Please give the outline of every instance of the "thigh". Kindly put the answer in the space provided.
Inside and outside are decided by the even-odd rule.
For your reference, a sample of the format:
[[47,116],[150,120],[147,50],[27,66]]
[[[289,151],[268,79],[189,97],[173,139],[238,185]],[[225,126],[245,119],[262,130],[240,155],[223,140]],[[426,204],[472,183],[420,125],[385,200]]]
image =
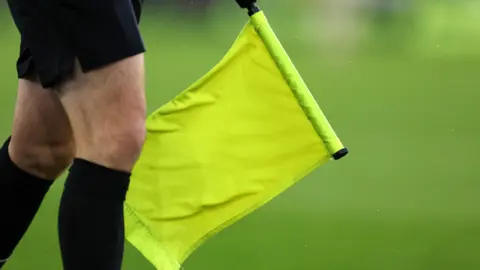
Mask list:
[[[54,159],[55,151],[66,152],[73,148],[74,144],[73,134],[68,117],[56,93],[49,89],[44,89],[40,84],[33,81],[20,79],[19,85],[13,125],[12,138],[10,146],[10,154],[17,165],[28,171],[33,168],[25,168],[29,163],[48,162],[48,159]],[[47,172],[30,172],[42,176],[51,178],[51,175],[40,175]]]
[[[58,89],[61,101],[68,114],[76,139],[77,157],[101,164],[105,166],[125,170],[129,170],[137,158],[138,148],[142,146],[145,133],[146,105],[144,86],[144,57],[142,53],[116,62],[104,67],[86,73],[82,72],[78,64],[71,80],[62,84]],[[125,160],[120,162],[127,166],[117,165],[118,155],[122,155]],[[116,156],[110,158],[112,154]]]

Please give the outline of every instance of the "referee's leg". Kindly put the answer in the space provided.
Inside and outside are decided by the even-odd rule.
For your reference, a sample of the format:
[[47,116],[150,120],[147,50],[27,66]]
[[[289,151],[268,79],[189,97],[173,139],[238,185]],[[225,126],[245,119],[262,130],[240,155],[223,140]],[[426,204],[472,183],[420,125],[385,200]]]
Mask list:
[[131,170],[140,154],[145,138],[146,103],[144,89],[144,62],[143,53],[82,74],[78,63],[72,80],[59,87],[60,99],[67,112],[73,129],[76,145],[76,155],[67,180],[60,207],[59,224],[59,232],[63,261],[65,270],[97,269],[102,270],[120,270],[124,252],[124,224],[123,205],[129,184]]
[[39,83],[31,81],[20,79],[17,97],[13,127],[12,137],[8,139],[0,150],[0,240],[0,269],[12,254],[16,246],[24,235],[37,212],[45,195],[53,182],[70,164],[74,155],[74,146],[73,135],[67,115],[57,95],[50,89],[43,89]]

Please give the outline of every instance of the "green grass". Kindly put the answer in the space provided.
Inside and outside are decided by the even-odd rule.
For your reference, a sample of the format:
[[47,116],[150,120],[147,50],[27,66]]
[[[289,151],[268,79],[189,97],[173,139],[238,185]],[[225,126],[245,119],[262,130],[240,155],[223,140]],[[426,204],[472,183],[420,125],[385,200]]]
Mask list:
[[[480,132],[479,79],[480,57],[420,55],[410,51],[384,50],[380,53],[371,46],[341,65],[325,60],[314,49],[313,45],[291,38],[295,31],[283,21],[280,9],[269,16],[274,27],[301,73],[345,144],[351,149],[351,155],[345,160],[328,164],[268,205],[220,234],[194,254],[185,265],[185,269],[232,270],[300,270],[323,269],[352,270],[480,270],[480,259],[477,255],[480,248],[480,168],[477,164]],[[244,22],[244,14],[232,15],[228,25],[191,26],[186,22],[167,22],[152,14],[147,14],[143,29],[149,49],[147,56],[147,80],[149,109],[153,110],[166,102],[206,72],[222,57]],[[56,227],[58,202],[63,183],[59,180],[49,194],[36,220],[6,270],[61,269]],[[15,31],[6,16],[0,16],[0,41],[2,62],[0,66],[0,120],[2,137],[9,135],[14,103],[16,82],[14,64],[18,48]],[[132,247],[128,246],[124,270],[144,270],[153,269]],[[370,45],[396,43],[378,36]],[[214,16],[223,17],[219,11]]]

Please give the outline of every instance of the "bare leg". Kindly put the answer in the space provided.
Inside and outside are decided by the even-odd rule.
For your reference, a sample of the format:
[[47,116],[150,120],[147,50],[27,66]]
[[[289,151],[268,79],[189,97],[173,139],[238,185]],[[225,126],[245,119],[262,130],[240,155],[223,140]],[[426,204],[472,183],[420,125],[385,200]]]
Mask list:
[[[0,152],[0,211],[2,215],[0,226],[0,260],[6,260],[11,254],[27,230],[35,216],[41,204],[44,197],[53,181],[61,174],[72,161],[74,154],[74,141],[69,121],[57,95],[51,89],[44,89],[37,83],[25,80],[20,80],[11,141],[6,142]],[[5,263],[0,261],[0,268]]]
[[124,226],[123,205],[129,183],[130,173],[141,151],[145,137],[145,127],[146,109],[144,87],[143,55],[137,55],[83,75],[78,67],[73,79],[60,87],[61,99],[72,125],[77,147],[75,160],[68,176],[60,207],[59,230],[64,270],[79,270],[90,269],[93,263],[96,269],[109,270],[120,270],[123,257],[124,241]]
[[41,178],[48,179],[56,179],[70,164],[74,155],[75,147],[72,130],[66,113],[58,97],[54,91],[50,89],[44,89],[37,83],[30,81],[21,79],[19,82],[19,88],[15,112],[13,130],[13,134],[10,145],[10,155],[13,161],[22,169]]
[[71,121],[76,140],[77,152],[76,157],[100,164],[106,167],[126,172],[130,172],[140,153],[145,137],[146,105],[144,87],[144,54],[132,57],[98,70],[85,74],[81,73],[78,66],[73,79],[60,87],[61,100]]

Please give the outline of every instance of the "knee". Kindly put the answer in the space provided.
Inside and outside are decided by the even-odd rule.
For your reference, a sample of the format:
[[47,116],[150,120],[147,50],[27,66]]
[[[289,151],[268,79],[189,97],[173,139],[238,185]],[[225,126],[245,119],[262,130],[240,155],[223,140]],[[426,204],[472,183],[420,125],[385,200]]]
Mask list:
[[93,140],[95,142],[82,151],[85,155],[80,155],[80,157],[113,169],[130,172],[140,155],[145,141],[146,133],[145,123],[143,119],[142,120],[133,125],[132,124],[124,126],[119,125],[107,131],[102,132],[102,134],[98,134]]
[[116,134],[114,133],[109,139],[111,146],[109,153],[113,158],[119,160],[119,162],[124,162],[127,167],[132,167],[139,157],[141,153],[146,137],[146,129],[144,121],[139,121],[137,125],[135,126],[132,125],[122,129],[122,128],[118,130]]
[[49,180],[53,180],[60,176],[68,167],[71,163],[75,155],[75,146],[73,142],[49,142],[33,144],[31,143],[18,143],[13,138],[10,144],[9,151],[11,158],[18,167],[38,177]]

